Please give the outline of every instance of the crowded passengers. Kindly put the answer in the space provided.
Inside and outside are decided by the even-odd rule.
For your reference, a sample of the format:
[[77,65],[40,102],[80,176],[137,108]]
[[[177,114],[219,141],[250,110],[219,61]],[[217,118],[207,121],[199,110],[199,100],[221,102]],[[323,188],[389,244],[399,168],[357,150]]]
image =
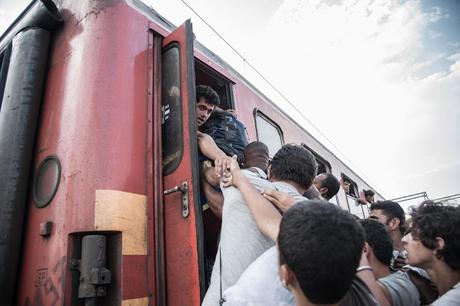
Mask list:
[[[317,164],[314,156],[303,146],[292,144],[284,145],[269,162],[268,148],[261,142],[249,143],[238,158],[236,154],[230,154],[217,145],[217,141],[205,133],[199,133],[199,147],[204,156],[209,159],[208,166],[202,168],[203,180],[208,187],[206,195],[210,195],[222,224],[208,289],[202,305],[408,305],[424,305],[447,306],[460,305],[460,208],[426,200],[410,212],[410,220],[406,220],[406,214],[399,204],[392,201],[374,200],[375,193],[370,190],[364,192],[366,205],[370,205],[369,219],[359,219],[345,210],[329,202],[341,189],[349,188],[328,172],[317,174]],[[206,99],[197,96],[197,102],[206,103]],[[202,118],[197,122],[202,125],[206,120]]]

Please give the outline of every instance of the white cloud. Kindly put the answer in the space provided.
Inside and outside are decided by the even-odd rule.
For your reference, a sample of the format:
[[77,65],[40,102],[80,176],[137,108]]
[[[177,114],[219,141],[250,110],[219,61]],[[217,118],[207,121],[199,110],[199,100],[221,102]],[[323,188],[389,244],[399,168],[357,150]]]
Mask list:
[[442,19],[446,19],[450,17],[448,13],[444,13],[440,7],[435,6],[435,7],[432,8],[431,12],[429,12],[429,21],[432,23],[434,23]]
[[441,33],[434,31],[430,31],[432,30],[428,31],[428,34],[431,39],[435,39],[441,37],[442,37],[442,33]]
[[[431,189],[435,193],[427,175],[421,175],[436,169],[439,159],[448,164],[458,159],[456,154],[460,154],[460,145],[451,141],[460,137],[455,126],[460,119],[458,102],[460,78],[458,77],[459,63],[455,61],[447,71],[438,71],[420,79],[419,70],[435,65],[437,60],[457,60],[457,55],[440,54],[433,56],[426,55],[423,38],[429,24],[449,16],[436,7],[429,13],[423,12],[418,1],[405,1],[400,4],[396,1],[348,1],[334,2],[285,0],[267,26],[264,37],[258,39],[259,49],[267,50],[258,56],[259,65],[272,79],[333,142],[379,186],[385,186],[386,195],[400,195],[400,189],[397,185],[398,180],[410,181],[408,176],[423,176],[425,180],[417,180],[418,186],[404,185],[408,193]],[[280,98],[274,100],[289,109]]]

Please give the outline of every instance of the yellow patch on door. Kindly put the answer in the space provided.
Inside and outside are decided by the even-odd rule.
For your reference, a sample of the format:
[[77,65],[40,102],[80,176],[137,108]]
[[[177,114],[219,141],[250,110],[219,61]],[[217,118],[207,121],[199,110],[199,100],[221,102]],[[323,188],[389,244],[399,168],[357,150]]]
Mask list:
[[147,197],[143,195],[113,190],[96,190],[95,221],[95,229],[99,231],[122,231],[122,255],[147,255]]
[[144,306],[148,305],[148,297],[146,297],[142,298],[131,299],[123,300],[122,302],[122,306]]

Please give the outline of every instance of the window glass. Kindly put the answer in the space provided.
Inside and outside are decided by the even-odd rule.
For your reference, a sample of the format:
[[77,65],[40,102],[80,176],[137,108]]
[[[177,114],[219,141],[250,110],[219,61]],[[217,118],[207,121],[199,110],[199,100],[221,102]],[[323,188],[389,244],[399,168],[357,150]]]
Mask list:
[[266,144],[269,150],[270,157],[273,157],[278,150],[282,147],[283,143],[282,133],[280,128],[272,121],[260,113],[256,113],[256,127],[258,140]]
[[173,45],[165,50],[162,54],[162,80],[161,91],[162,127],[163,173],[166,175],[174,171],[180,163],[182,157],[183,151],[182,118],[181,88],[180,79],[180,53],[178,45]]
[[329,162],[321,156],[314,151],[308,146],[306,144],[302,143],[302,146],[306,148],[307,150],[313,154],[318,165],[317,174],[326,173],[331,173],[331,168]]

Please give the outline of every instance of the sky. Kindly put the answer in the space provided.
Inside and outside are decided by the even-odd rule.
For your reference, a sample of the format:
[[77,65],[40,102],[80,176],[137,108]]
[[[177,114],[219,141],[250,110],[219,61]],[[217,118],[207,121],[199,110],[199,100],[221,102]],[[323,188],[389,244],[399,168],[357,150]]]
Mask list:
[[[184,0],[198,13],[245,58],[246,62],[238,56],[221,40],[180,0],[144,0],[166,18],[178,26],[191,17],[196,39],[225,60],[320,140],[374,187],[387,199],[424,191],[432,198],[460,193],[460,0],[241,0]],[[18,1],[0,0],[0,32],[4,31],[7,25],[25,5]],[[247,63],[251,63],[319,129],[320,134],[278,94],[251,69]]]

